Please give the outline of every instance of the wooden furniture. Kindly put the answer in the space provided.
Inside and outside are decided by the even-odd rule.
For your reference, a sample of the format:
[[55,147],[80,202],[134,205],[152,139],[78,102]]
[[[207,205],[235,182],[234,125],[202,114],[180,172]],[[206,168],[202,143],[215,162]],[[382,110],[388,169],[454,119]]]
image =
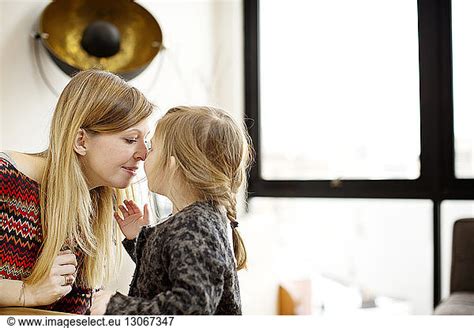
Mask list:
[[55,315],[70,315],[69,313],[65,313],[61,312],[45,310],[33,308],[23,307],[0,307],[0,315],[46,315],[50,316]]
[[282,283],[279,285],[278,298],[278,315],[311,315],[311,282],[308,278],[307,280],[291,281]]
[[435,309],[434,314],[443,315],[451,314],[464,315],[474,315],[474,233],[474,218],[465,218],[456,221],[453,228],[452,254],[450,284],[450,293],[449,297],[441,302]]

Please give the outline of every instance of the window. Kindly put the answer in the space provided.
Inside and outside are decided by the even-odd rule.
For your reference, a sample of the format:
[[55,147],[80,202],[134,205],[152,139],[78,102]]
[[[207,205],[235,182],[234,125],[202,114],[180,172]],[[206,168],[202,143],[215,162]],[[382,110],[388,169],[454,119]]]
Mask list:
[[452,18],[453,24],[453,90],[454,112],[455,159],[455,174],[457,178],[474,178],[474,134],[473,130],[474,114],[474,99],[472,95],[472,90],[474,86],[474,64],[472,60],[474,56],[474,45],[471,43],[474,36],[474,24],[472,17],[474,14],[474,3],[471,1],[455,0],[453,3]]
[[[376,309],[368,306],[366,313],[376,310],[389,314],[430,314],[432,310],[432,271],[433,267],[431,227],[432,201],[423,200],[327,199],[295,198],[275,198],[257,197],[250,200],[249,205],[250,220],[258,221],[263,229],[258,231],[259,224],[252,232],[260,237],[251,240],[258,240],[259,245],[247,245],[252,251],[251,259],[255,258],[257,249],[264,253],[260,258],[275,257],[278,261],[262,261],[249,263],[249,267],[262,272],[272,272],[271,277],[280,281],[288,281],[310,279],[315,290],[313,297],[313,313],[336,313],[360,311],[363,295],[366,300],[388,297],[399,306],[380,306]],[[279,264],[270,267],[275,262]]]
[[[441,294],[441,204],[443,200],[474,200],[473,134],[471,126],[474,101],[469,92],[474,68],[469,59],[474,53],[470,46],[474,28],[468,18],[474,13],[474,6],[469,1],[453,0],[453,15],[451,15],[451,0],[412,0],[298,1],[244,0],[245,24],[245,92],[248,126],[256,151],[256,162],[251,171],[249,182],[249,197],[303,197],[346,198],[426,200],[432,202],[431,228],[433,265],[433,305],[439,304]],[[394,218],[394,224],[403,225],[403,220]]]
[[376,0],[291,1],[260,0],[260,74],[261,156],[262,178],[268,180],[357,179],[415,179],[419,177],[420,133],[417,14],[416,1],[400,1],[393,3]]

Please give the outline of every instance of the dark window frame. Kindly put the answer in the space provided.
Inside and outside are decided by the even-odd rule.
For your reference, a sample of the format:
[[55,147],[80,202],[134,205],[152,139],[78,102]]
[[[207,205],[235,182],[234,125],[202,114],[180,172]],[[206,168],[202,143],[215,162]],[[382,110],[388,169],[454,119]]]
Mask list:
[[259,0],[244,0],[245,95],[245,106],[246,122],[255,150],[255,163],[250,172],[248,188],[248,197],[308,197],[353,198],[420,199],[433,200],[433,263],[434,267],[433,306],[439,304],[441,296],[441,244],[440,209],[442,200],[474,200],[474,179],[456,179],[454,168],[454,137],[453,114],[451,0],[418,0],[419,77],[420,95],[420,143],[421,148],[420,161],[421,166],[420,177],[415,180],[344,180],[336,182],[329,180],[266,180],[261,177],[260,154],[259,45]]

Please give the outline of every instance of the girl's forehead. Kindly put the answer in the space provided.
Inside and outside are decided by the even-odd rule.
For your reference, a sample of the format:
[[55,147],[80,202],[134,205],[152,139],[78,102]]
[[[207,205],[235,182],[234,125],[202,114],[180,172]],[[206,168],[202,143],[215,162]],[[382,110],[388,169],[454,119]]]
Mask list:
[[157,124],[154,129],[153,134],[153,138],[158,138],[162,136],[163,131],[162,126],[161,128],[159,124]]
[[153,135],[149,139],[153,144],[157,146],[160,142],[160,138],[159,133],[155,130]]

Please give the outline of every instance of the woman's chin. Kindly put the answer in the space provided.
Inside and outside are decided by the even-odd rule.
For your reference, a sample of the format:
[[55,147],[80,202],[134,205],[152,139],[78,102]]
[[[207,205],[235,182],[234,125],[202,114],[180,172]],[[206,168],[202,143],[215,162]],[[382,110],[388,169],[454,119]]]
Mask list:
[[130,186],[132,181],[132,179],[126,179],[128,180],[116,181],[112,182],[109,186],[113,188],[122,189],[124,189]]

